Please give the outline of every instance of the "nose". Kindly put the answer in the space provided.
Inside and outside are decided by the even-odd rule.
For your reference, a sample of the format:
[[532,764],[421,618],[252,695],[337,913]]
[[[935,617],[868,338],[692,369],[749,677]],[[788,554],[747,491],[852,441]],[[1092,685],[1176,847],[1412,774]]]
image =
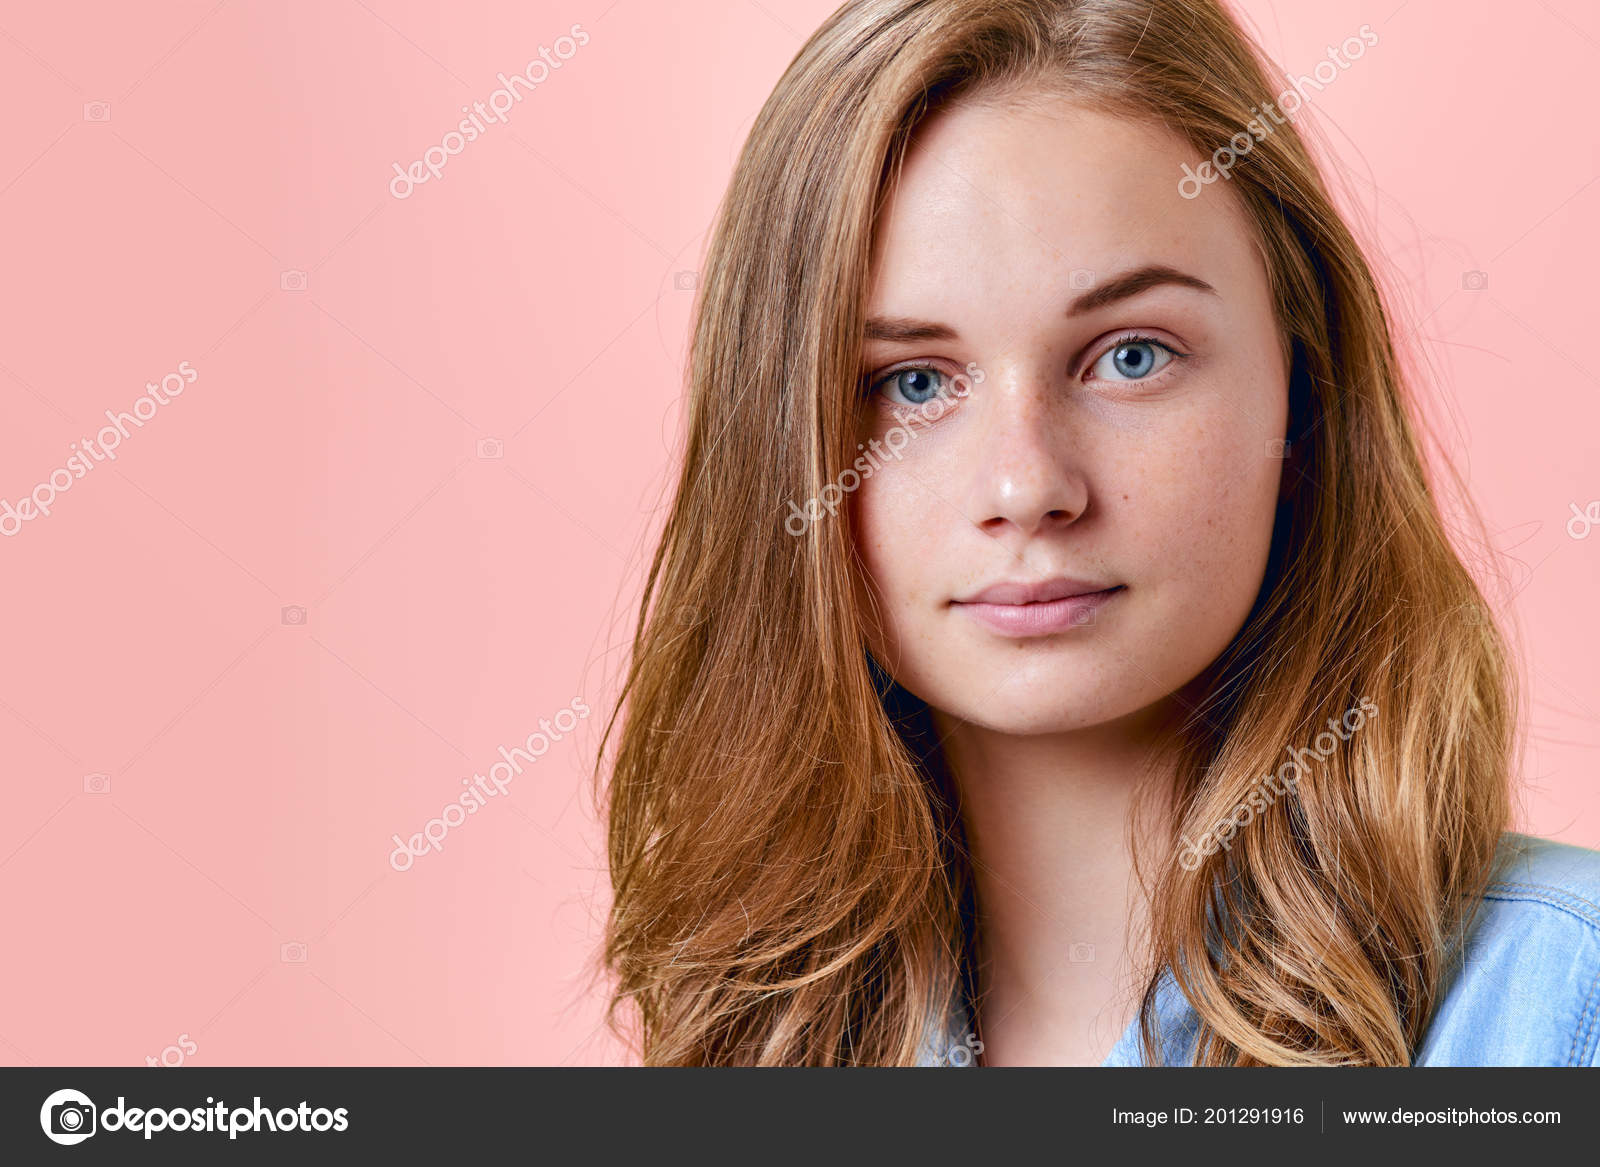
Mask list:
[[1021,540],[1067,527],[1083,514],[1089,503],[1088,482],[1083,469],[1081,443],[1074,440],[1072,420],[1064,406],[1062,389],[1051,384],[1046,374],[1019,374],[1008,376],[991,375],[985,392],[975,392],[969,404],[977,407],[980,423],[970,431],[977,445],[970,453],[971,474],[967,512],[984,532],[998,538]]

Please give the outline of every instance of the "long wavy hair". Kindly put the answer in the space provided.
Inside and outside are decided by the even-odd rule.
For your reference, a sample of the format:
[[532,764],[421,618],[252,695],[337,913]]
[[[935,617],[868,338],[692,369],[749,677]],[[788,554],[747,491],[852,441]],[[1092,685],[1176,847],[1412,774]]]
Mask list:
[[[648,573],[627,671],[598,750],[613,896],[602,957],[614,984],[608,1017],[648,1064],[908,1064],[972,972],[975,897],[956,796],[923,705],[889,678],[869,649],[848,511],[795,535],[785,529],[786,501],[817,497],[855,457],[862,339],[873,228],[918,124],[941,105],[980,96],[1058,93],[1169,130],[1203,157],[1239,134],[1278,91],[1252,42],[1212,0],[864,0],[841,7],[801,49],[755,120],[719,212],[695,310],[683,468]],[[1186,692],[1199,693],[1173,735],[1178,777],[1161,820],[1166,844],[1137,864],[1151,911],[1140,1030],[1147,1062],[1160,1059],[1153,1008],[1160,969],[1168,968],[1200,1019],[1195,1065],[1409,1065],[1507,825],[1516,700],[1506,644],[1446,531],[1379,288],[1293,123],[1259,140],[1222,186],[1241,202],[1259,240],[1290,364],[1288,481],[1259,598],[1233,643]],[[1365,697],[1378,713],[1294,789],[1198,866],[1174,861],[1179,838],[1197,838],[1234,815],[1263,776]]]

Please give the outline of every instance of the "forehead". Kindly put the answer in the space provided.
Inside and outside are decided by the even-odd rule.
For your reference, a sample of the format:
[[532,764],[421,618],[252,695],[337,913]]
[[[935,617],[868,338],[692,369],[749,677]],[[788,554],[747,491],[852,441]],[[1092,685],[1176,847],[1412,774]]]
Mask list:
[[897,183],[885,204],[873,242],[874,285],[938,282],[974,290],[989,284],[996,273],[1038,284],[1041,278],[1067,286],[1072,269],[1108,272],[1153,259],[1186,270],[1204,268],[1224,278],[1230,270],[1242,275],[1259,260],[1238,199],[1221,182],[1205,187],[1197,198],[1187,199],[1179,191],[1183,163],[1198,164],[1200,156],[1172,132],[1146,122],[1091,109],[1071,99],[1039,96],[1024,104],[960,103],[939,111],[918,127]]

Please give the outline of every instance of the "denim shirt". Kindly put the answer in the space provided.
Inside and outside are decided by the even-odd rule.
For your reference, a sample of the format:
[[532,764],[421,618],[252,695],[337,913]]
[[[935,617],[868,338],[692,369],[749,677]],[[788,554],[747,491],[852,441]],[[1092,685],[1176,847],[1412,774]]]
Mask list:
[[[1463,950],[1447,971],[1412,1065],[1420,1066],[1600,1066],[1600,852],[1508,831],[1501,838],[1491,879]],[[1200,1021],[1165,969],[1156,988],[1155,1016],[1163,1066],[1190,1065]],[[918,1066],[968,1066],[976,1063],[966,1009],[959,1003],[923,1038]],[[1104,1061],[1103,1066],[1144,1066],[1137,1015]]]

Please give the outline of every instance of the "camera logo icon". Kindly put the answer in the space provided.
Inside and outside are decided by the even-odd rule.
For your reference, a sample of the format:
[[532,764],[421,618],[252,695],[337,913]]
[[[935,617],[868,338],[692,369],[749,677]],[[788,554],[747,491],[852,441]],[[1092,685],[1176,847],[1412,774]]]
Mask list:
[[699,284],[699,273],[695,271],[679,271],[674,273],[674,288],[678,291],[695,291]]
[[502,459],[504,455],[504,444],[501,439],[489,437],[478,439],[476,446],[476,455],[479,460],[493,460]]
[[1265,454],[1268,459],[1288,459],[1291,443],[1286,439],[1268,439],[1265,445]]
[[1462,286],[1464,290],[1477,291],[1485,290],[1488,286],[1488,273],[1480,270],[1471,270],[1463,273],[1462,280]]
[[92,101],[84,104],[83,109],[83,120],[89,122],[108,122],[111,118],[111,107],[108,102],[100,101]]
[[83,787],[85,793],[94,794],[105,794],[110,792],[111,786],[111,777],[103,773],[94,773],[84,776]]
[[1095,623],[1096,613],[1096,609],[1092,608],[1074,610],[1072,614],[1072,624],[1078,626],[1082,626]]
[[281,290],[293,292],[302,292],[306,290],[308,285],[308,278],[306,272],[296,269],[292,269],[280,273],[280,286]]
[[307,959],[307,946],[302,942],[283,942],[280,947],[280,960],[284,963],[305,963]]
[[40,1116],[41,1126],[47,1137],[57,1144],[74,1145],[92,1136],[96,1130],[96,1107],[87,1096],[77,1090],[63,1089],[49,1095],[41,1108]]
[[284,625],[304,626],[307,622],[307,611],[303,606],[291,605],[281,608],[281,618]]
[[1095,274],[1093,270],[1087,269],[1072,269],[1069,274],[1069,287],[1074,290],[1084,290],[1093,287],[1095,283]]
[[1085,942],[1072,943],[1069,949],[1069,960],[1074,963],[1087,963],[1096,961],[1096,949],[1094,944]]

